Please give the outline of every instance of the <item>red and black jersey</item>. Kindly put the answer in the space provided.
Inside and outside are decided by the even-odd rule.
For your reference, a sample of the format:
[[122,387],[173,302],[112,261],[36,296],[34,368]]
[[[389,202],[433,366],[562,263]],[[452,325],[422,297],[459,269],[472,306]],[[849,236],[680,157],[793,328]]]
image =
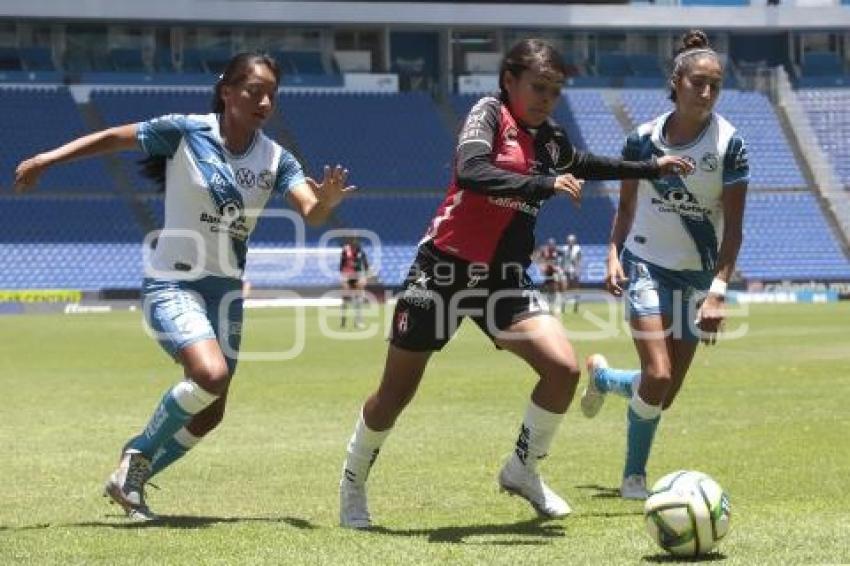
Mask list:
[[422,243],[432,242],[439,250],[467,261],[489,264],[514,263],[529,264],[534,247],[534,227],[541,203],[554,195],[555,177],[568,172],[581,179],[651,178],[657,176],[658,168],[654,161],[632,162],[598,156],[576,150],[561,127],[551,120],[534,129],[526,128],[517,123],[506,104],[494,97],[484,97],[475,104],[468,116],[458,139],[453,179]]
[[365,253],[359,245],[351,244],[347,243],[342,247],[339,270],[342,273],[350,273],[355,274],[368,272],[368,259]]

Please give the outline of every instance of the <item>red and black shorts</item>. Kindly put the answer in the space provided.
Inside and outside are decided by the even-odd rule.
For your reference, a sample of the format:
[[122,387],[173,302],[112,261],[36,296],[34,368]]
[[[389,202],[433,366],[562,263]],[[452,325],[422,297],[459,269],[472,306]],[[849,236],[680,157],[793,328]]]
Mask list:
[[469,317],[492,339],[499,333],[519,321],[548,312],[544,300],[521,264],[502,264],[490,265],[470,263],[440,251],[429,243],[421,246],[396,304],[390,338],[392,345],[411,351],[439,351],[448,343],[464,318]]

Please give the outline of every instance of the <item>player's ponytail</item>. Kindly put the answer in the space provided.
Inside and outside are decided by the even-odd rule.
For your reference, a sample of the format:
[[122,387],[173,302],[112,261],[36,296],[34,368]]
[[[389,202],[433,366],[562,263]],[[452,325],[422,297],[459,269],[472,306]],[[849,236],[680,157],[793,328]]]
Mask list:
[[718,62],[722,64],[718,55],[712,48],[706,34],[701,30],[695,29],[687,32],[683,35],[680,41],[681,44],[674,55],[670,80],[671,81],[669,99],[674,102],[676,101],[676,95],[674,85],[689,68],[694,61],[703,56],[714,57]]
[[[281,73],[278,63],[268,54],[261,52],[243,52],[235,55],[230,59],[223,72],[215,83],[211,105],[212,112],[219,114],[224,113],[225,105],[222,95],[223,86],[237,85],[243,81],[249,74],[253,65],[260,64],[267,66],[275,77],[276,85],[280,85]],[[149,156],[139,161],[141,175],[154,181],[161,191],[165,189],[165,173],[167,158],[160,156]]]
[[499,88],[502,101],[506,102],[508,97],[504,82],[505,73],[510,72],[513,76],[518,78],[522,72],[528,69],[534,69],[540,72],[556,72],[566,77],[568,73],[564,60],[552,44],[545,40],[532,38],[522,40],[515,44],[502,59],[499,71]]

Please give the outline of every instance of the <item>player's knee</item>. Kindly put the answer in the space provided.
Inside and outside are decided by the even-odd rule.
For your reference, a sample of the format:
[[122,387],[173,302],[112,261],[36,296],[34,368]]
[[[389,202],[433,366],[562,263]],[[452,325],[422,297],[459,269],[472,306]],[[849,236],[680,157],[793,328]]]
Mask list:
[[187,369],[187,376],[205,390],[211,393],[220,394],[225,390],[229,381],[230,373],[227,363],[223,360],[220,361],[208,360],[193,365]]
[[643,378],[653,382],[669,384],[672,379],[672,375],[669,366],[667,366],[656,364],[648,364],[643,372]]

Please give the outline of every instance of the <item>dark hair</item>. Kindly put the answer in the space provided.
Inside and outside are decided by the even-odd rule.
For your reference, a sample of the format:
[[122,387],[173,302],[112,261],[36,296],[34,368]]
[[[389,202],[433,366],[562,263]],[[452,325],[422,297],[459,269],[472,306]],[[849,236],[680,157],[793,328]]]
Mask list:
[[[213,112],[219,114],[224,112],[225,105],[221,95],[221,87],[240,84],[249,74],[253,66],[259,64],[267,66],[274,76],[277,85],[281,84],[281,70],[276,60],[265,52],[240,52],[231,58],[214,86],[211,108]],[[149,156],[139,161],[142,175],[151,179],[159,186],[160,190],[164,190],[165,180],[166,157],[158,156]]]
[[[720,60],[717,54],[710,45],[707,35],[701,30],[694,29],[687,32],[682,36],[680,47],[675,51],[672,65],[671,76],[671,83],[681,77],[690,67],[696,59],[690,53],[714,57],[720,65]],[[676,96],[675,89],[672,84],[670,86],[669,100],[676,102]]]
[[561,56],[552,44],[542,39],[531,38],[522,40],[515,44],[502,59],[499,71],[499,86],[502,100],[507,102],[507,93],[504,83],[504,75],[506,71],[518,78],[523,71],[533,68],[542,71],[555,71],[566,77],[568,73],[566,64]]

